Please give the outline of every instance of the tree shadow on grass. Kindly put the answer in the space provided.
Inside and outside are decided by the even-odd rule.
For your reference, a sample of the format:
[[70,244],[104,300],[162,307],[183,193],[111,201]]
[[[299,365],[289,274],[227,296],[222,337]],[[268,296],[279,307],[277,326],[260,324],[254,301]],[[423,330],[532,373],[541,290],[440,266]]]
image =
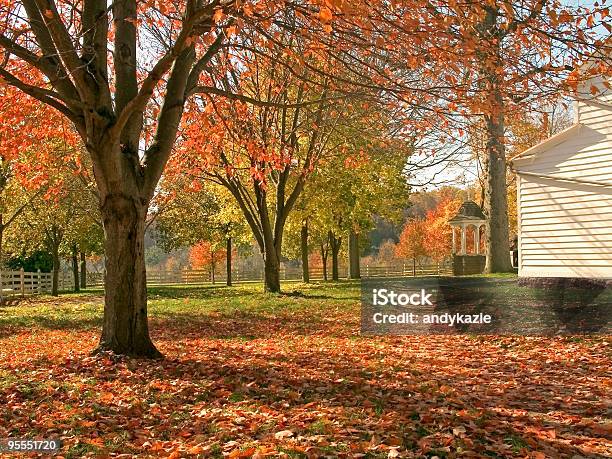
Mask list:
[[[217,338],[222,339],[264,339],[278,335],[295,336],[324,334],[330,336],[348,336],[356,334],[358,322],[350,315],[343,321],[338,322],[326,316],[325,311],[317,309],[309,311],[307,315],[301,310],[284,311],[280,308],[270,313],[266,313],[236,309],[226,312],[177,312],[170,310],[153,311],[150,315],[150,328],[153,338],[170,333],[178,338],[185,339]],[[51,315],[44,314],[0,316],[0,338],[5,338],[15,334],[34,329],[65,330],[81,331],[85,330],[98,329],[102,326],[102,314],[87,317],[67,310],[66,314],[58,313]]]
[[244,288],[236,288],[224,286],[219,286],[204,285],[200,286],[150,286],[147,290],[149,300],[164,299],[181,299],[185,298],[200,299],[212,299],[221,297],[232,298],[237,298],[252,295],[256,292],[252,290]]
[[11,318],[7,319],[0,317],[0,339],[9,337],[13,335],[37,329],[62,330],[70,330],[79,331],[90,330],[94,328],[100,328],[102,325],[102,317],[82,318],[76,319],[72,318],[52,317],[45,315],[33,315],[19,318]]
[[271,314],[236,310],[228,313],[212,313],[196,316],[186,313],[170,313],[158,314],[151,319],[151,328],[153,336],[162,336],[174,329],[177,337],[188,339],[214,338],[223,339],[265,339],[277,336],[303,336],[323,334],[332,337],[343,337],[355,335],[358,331],[358,320],[348,317],[346,322],[342,321],[334,324],[320,311],[312,311],[308,314],[275,312]]
[[[352,299],[354,298],[341,297],[328,295],[314,294],[309,294],[302,291],[296,290],[291,291],[283,292],[279,295],[282,297],[296,298],[309,299]],[[354,299],[358,299],[357,295]]]
[[[266,295],[260,286],[253,284],[237,284],[236,286],[228,287],[223,285],[179,286],[156,286],[148,287],[148,293],[149,299],[180,299],[184,298],[199,299],[234,298],[247,297],[257,295]],[[347,295],[347,289],[352,286],[347,282],[341,282],[339,283],[325,283],[299,284],[297,289],[289,283],[285,284],[281,293],[276,296],[280,297],[315,299],[359,300],[359,293]],[[336,295],[329,294],[311,293],[311,290],[318,290],[323,288],[328,291],[345,293]],[[354,285],[358,288],[358,283]]]

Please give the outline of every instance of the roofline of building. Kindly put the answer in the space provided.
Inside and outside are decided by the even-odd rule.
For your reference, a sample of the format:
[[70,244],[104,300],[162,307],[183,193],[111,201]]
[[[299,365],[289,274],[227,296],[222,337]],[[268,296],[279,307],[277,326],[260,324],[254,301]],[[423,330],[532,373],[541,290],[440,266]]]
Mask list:
[[537,154],[546,151],[559,144],[565,141],[574,134],[577,134],[583,126],[581,123],[576,123],[570,127],[554,135],[534,146],[510,158],[510,162],[514,163],[520,160],[533,160]]

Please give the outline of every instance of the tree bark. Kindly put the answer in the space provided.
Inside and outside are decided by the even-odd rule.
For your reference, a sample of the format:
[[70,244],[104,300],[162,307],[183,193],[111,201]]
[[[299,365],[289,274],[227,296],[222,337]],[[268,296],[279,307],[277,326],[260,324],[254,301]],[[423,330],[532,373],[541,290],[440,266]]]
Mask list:
[[507,272],[512,272],[510,254],[507,194],[506,173],[506,161],[503,140],[504,121],[503,114],[487,119],[487,131],[488,135],[487,152],[489,163],[487,182],[487,188],[485,194],[485,209],[487,213],[486,229],[487,227],[486,248],[487,257],[485,269],[486,273]]
[[493,56],[481,56],[483,64],[481,70],[490,106],[488,112],[484,116],[486,128],[486,156],[487,166],[486,187],[484,199],[484,207],[487,214],[486,227],[486,257],[485,273],[512,272],[510,252],[506,174],[507,170],[505,151],[504,135],[505,119],[504,115],[505,107],[500,87],[502,83],[496,70],[504,67],[499,51],[499,28],[497,24],[498,11],[492,7],[486,7],[486,13],[482,25],[482,33],[488,43],[497,42],[497,48]]
[[308,283],[310,282],[309,274],[308,247],[308,221],[304,220],[302,224],[301,231],[301,255],[303,278],[303,282]]
[[51,296],[59,296],[59,268],[60,264],[59,251],[59,243],[54,242],[53,240],[51,249],[52,261],[52,283]]
[[77,246],[74,246],[72,252],[72,266],[74,282],[74,292],[80,292],[79,271],[79,266],[78,251],[76,247]]
[[87,278],[86,256],[84,252],[80,252],[80,283],[81,289],[83,289],[87,288],[87,281],[86,276]]
[[324,245],[322,242],[320,248],[321,260],[322,258],[323,277],[324,281],[327,281],[328,279],[327,266],[328,250]]
[[[3,239],[4,231],[3,216],[1,212],[0,215],[0,270],[2,269],[4,264],[3,251]],[[1,295],[1,290],[0,292],[0,297]]]
[[352,229],[349,232],[349,243],[348,247],[349,255],[349,279],[360,279],[360,261],[359,238],[359,234]]
[[216,280],[215,277],[215,272],[216,266],[215,259],[215,255],[214,251],[211,250],[211,281],[214,286]]
[[267,292],[276,293],[280,293],[281,289],[280,284],[280,261],[279,257],[274,249],[268,249],[264,254],[264,290]]
[[499,105],[497,114],[486,117],[487,139],[487,152],[488,166],[484,206],[487,214],[486,227],[486,251],[487,255],[485,269],[486,273],[507,272],[512,272],[510,254],[507,191],[506,175],[507,171],[504,142],[503,140],[504,126],[503,101],[498,90],[495,96]]
[[226,241],[226,286],[232,286],[232,238],[228,237]]
[[60,265],[59,248],[63,238],[63,230],[53,222],[50,226],[45,228],[45,248],[52,258],[52,277],[51,296],[58,296],[59,292],[59,271]]
[[338,256],[341,245],[341,237],[336,238],[333,232],[330,229],[329,234],[330,245],[332,253],[332,281],[339,281],[339,263]]
[[147,299],[144,248],[145,218],[148,206],[139,199],[125,194],[111,194],[106,197],[101,207],[105,236],[105,264],[106,268],[104,321],[102,335],[99,346],[99,350],[141,357],[162,357],[161,353],[156,349],[149,336],[147,316]]

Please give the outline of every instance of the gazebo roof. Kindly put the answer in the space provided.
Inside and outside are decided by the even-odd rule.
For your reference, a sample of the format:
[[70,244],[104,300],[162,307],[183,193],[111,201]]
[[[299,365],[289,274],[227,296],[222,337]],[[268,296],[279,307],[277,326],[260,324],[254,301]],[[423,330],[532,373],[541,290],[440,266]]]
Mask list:
[[486,217],[479,206],[473,201],[467,199],[461,206],[457,214],[453,218],[449,220],[449,223],[459,223],[463,222],[472,221],[486,220]]

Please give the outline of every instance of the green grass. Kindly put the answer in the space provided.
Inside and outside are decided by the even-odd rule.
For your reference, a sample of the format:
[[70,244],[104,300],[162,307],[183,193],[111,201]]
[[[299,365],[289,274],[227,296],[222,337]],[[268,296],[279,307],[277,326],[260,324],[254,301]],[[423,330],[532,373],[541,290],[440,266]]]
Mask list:
[[[289,281],[283,283],[283,294],[264,293],[261,283],[244,283],[232,287],[204,285],[200,286],[178,285],[150,287],[148,293],[149,316],[154,324],[158,321],[171,321],[188,329],[197,322],[211,332],[211,336],[249,340],[264,334],[269,320],[300,319],[291,321],[290,330],[297,332],[308,330],[316,332],[325,328],[325,311],[333,310],[340,313],[350,313],[356,319],[360,305],[360,281],[344,281],[337,282],[322,282],[307,284]],[[49,296],[35,297],[15,305],[0,308],[0,337],[6,328],[86,329],[99,328],[103,312],[103,291],[99,289],[88,289],[80,293],[66,293],[57,298]],[[488,281],[477,289],[483,300],[505,314],[504,323],[512,324],[518,321],[530,324],[554,322],[556,318],[550,307],[558,307],[564,304],[589,304],[587,291],[576,289],[568,289],[560,294],[553,290],[519,287],[511,280],[517,277],[513,274],[466,276],[468,284],[478,276]],[[215,323],[230,318],[233,329],[214,334]],[[612,289],[608,289],[592,299],[598,304],[604,304],[612,298]],[[469,284],[464,293],[459,292],[453,287],[445,291],[445,295],[458,295],[457,299],[471,295]],[[545,315],[537,310],[543,306]],[[493,279],[501,279],[498,284]]]
[[[279,313],[290,314],[307,310],[310,304],[315,305],[324,300],[328,307],[343,309],[353,307],[358,303],[360,294],[358,281],[342,281],[337,283],[319,283],[305,284],[297,282],[287,282],[283,284],[284,292],[280,294],[264,293],[261,285],[253,283],[239,284],[233,287],[217,286],[197,286],[179,285],[150,287],[148,291],[148,310],[150,319],[166,320],[171,319],[176,322],[189,323],[194,317],[213,316],[217,315],[226,316],[246,315],[255,316],[273,316]],[[87,289],[79,293],[66,293],[56,297],[45,295],[25,300],[14,306],[0,307],[0,328],[12,326],[21,328],[36,327],[56,329],[90,328],[100,326],[103,312],[103,291],[99,289]]]

